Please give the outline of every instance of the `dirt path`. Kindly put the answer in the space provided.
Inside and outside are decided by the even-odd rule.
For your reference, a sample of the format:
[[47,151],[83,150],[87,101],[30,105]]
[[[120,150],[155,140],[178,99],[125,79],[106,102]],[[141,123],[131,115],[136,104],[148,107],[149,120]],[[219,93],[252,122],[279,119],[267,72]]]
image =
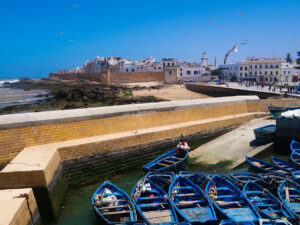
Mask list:
[[133,91],[133,96],[144,96],[151,95],[156,97],[165,99],[170,100],[184,100],[193,99],[208,98],[209,96],[193,92],[186,89],[185,86],[175,85],[166,85],[162,88],[158,89],[148,89]]

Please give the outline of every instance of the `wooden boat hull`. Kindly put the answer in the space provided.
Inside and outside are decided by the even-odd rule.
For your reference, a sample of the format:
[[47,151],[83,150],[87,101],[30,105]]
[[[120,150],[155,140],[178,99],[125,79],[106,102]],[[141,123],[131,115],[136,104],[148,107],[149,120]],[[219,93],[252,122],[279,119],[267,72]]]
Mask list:
[[286,108],[282,107],[270,106],[268,108],[272,117],[275,119],[281,116],[281,113],[285,112],[289,110],[292,110],[299,109],[300,107],[292,107]]
[[206,187],[205,192],[209,197],[215,207],[223,217],[228,219],[234,222],[257,222],[260,217],[256,210],[252,207],[250,203],[245,197],[239,188],[235,186],[230,182],[217,175],[211,176],[211,178]]
[[292,152],[291,156],[291,160],[296,166],[300,167],[300,154],[296,153],[297,152]]
[[235,222],[228,220],[222,220],[220,223],[220,225],[255,225],[255,223],[251,222]]
[[205,173],[201,172],[196,172],[192,173],[188,171],[180,171],[179,175],[183,175],[199,186],[201,188],[204,190],[207,183],[209,179],[209,178]]
[[242,173],[234,173],[230,174],[230,177],[240,183],[242,187],[249,181],[257,182],[261,184],[262,184],[266,183],[262,180],[265,179],[261,176],[257,174],[246,172]]
[[300,142],[298,142],[294,140],[292,140],[290,146],[291,151],[293,152],[297,150],[300,150]]
[[262,218],[269,219],[279,219],[286,218],[291,221],[295,221],[295,217],[285,204],[284,204],[278,199],[270,192],[266,189],[255,183],[251,181],[248,181],[244,187],[243,192],[249,200],[253,206],[257,209],[260,214]]
[[[295,182],[291,181],[289,181],[287,182],[286,180],[282,182],[278,188],[278,195],[280,200],[285,203],[288,207],[298,219],[298,222],[300,222],[300,185]],[[286,195],[286,188],[288,188],[289,197],[287,200]]]
[[160,173],[153,171],[151,171],[146,174],[146,177],[152,181],[154,183],[160,187],[166,192],[168,192],[170,184],[171,184],[174,178],[174,173],[170,171],[167,171]]
[[[96,191],[93,195],[92,200],[93,209],[96,216],[100,223],[101,224],[108,224],[110,225],[124,223],[134,223],[137,221],[137,217],[135,209],[133,204],[130,198],[126,192],[106,180]],[[113,204],[102,205],[103,199],[108,196],[114,196],[112,202]],[[107,190],[109,190],[109,195]],[[100,202],[99,200],[100,197]]]
[[171,184],[169,190],[169,197],[172,203],[175,207],[178,213],[183,220],[195,224],[214,224],[218,221],[213,207],[210,201],[209,202],[206,195],[199,186],[183,175],[177,175]]
[[143,166],[143,170],[145,174],[146,173],[150,171],[162,172],[167,171],[171,171],[178,172],[182,170],[183,170],[187,163],[189,151],[188,150],[185,156],[181,158],[177,155],[176,150],[177,149],[173,149],[158,157],[152,161]]
[[254,133],[256,138],[256,142],[261,143],[267,143],[272,142],[275,136],[276,130],[276,125],[268,125],[258,128],[254,129]]
[[[170,225],[178,222],[176,211],[174,207],[171,203],[166,192],[161,188],[157,185],[153,183],[150,179],[146,178],[137,184],[132,191],[131,198],[134,204],[139,215],[142,219],[144,221],[148,224],[155,224]],[[144,185],[151,187],[147,191],[143,191]]]
[[271,158],[272,163],[277,166],[281,168],[290,172],[290,173],[294,172],[298,170],[300,170],[300,168],[295,165],[285,161],[277,158],[273,156]]
[[289,172],[283,169],[272,164],[267,163],[261,160],[256,159],[246,156],[246,161],[249,167],[250,168],[254,171],[260,173],[272,173],[277,174],[282,176],[287,175],[289,175]]

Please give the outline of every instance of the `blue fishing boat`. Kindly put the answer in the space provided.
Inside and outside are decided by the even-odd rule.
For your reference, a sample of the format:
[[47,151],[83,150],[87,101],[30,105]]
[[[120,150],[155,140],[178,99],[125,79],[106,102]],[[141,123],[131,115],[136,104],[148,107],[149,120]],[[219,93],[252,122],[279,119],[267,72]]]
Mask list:
[[259,221],[259,225],[294,225],[292,224],[286,220],[282,219],[271,219],[273,220],[265,219],[260,219]]
[[272,117],[275,119],[281,116],[281,113],[291,110],[300,109],[300,107],[287,107],[289,108],[284,107],[270,106],[268,108]]
[[292,152],[291,156],[291,160],[296,166],[300,167],[300,154],[296,153],[297,152]]
[[257,182],[261,183],[265,182],[262,180],[265,179],[261,176],[260,175],[248,172],[244,172],[242,173],[233,173],[229,175],[233,178],[231,179],[233,179],[239,182],[244,186],[244,184],[245,184],[249,181]]
[[288,171],[279,167],[265,162],[261,160],[256,159],[246,156],[246,160],[249,167],[253,170],[257,172],[268,173],[272,173],[282,175],[288,175],[289,173]]
[[276,130],[276,125],[270,124],[272,125],[269,125],[261,127],[254,129],[254,135],[255,133],[256,141],[259,143],[267,143],[272,142],[275,136]]
[[192,172],[194,173],[187,171],[180,171],[179,175],[183,175],[189,179],[203,189],[204,189],[209,179],[209,178],[205,173],[201,172]]
[[230,220],[234,222],[257,222],[260,217],[259,215],[250,203],[243,194],[240,189],[227,180],[217,175],[211,176],[211,178],[206,187],[205,191],[216,208],[221,215],[225,218]]
[[272,163],[277,166],[287,171],[291,172],[291,173],[296,171],[299,170],[300,170],[300,168],[293,164],[283,160],[277,158],[273,156],[271,158]]
[[294,140],[292,140],[290,146],[290,150],[291,148],[292,152],[299,150],[300,152],[300,142],[298,142]]
[[187,162],[188,158],[189,151],[187,149],[186,154],[183,155],[177,154],[177,150],[176,148],[171,150],[157,158],[143,166],[143,171],[146,173],[150,171],[155,171],[159,172],[168,171],[173,171],[178,172],[184,169],[185,166]]
[[220,225],[255,225],[255,223],[251,222],[234,222],[230,220],[222,220],[220,223]]
[[169,195],[171,202],[175,207],[177,211],[181,218],[188,222],[195,224],[214,224],[217,222],[217,218],[215,212],[211,203],[207,198],[205,194],[199,186],[183,175],[177,175],[171,184],[169,190]]
[[[222,174],[218,174],[218,176],[228,181],[237,187],[242,190],[243,186],[243,184],[238,181],[234,179],[229,175]],[[208,176],[211,178],[213,175]]]
[[157,224],[170,225],[178,222],[176,211],[174,207],[170,202],[170,200],[166,192],[161,188],[146,177],[144,179],[139,181],[133,189],[131,197],[139,215],[147,224]]
[[294,215],[298,217],[298,221],[300,218],[300,185],[297,183],[289,180],[289,181],[286,180],[282,182],[278,189],[278,195],[281,201],[285,203],[294,214]]
[[133,223],[137,221],[137,217],[135,209],[133,204],[130,198],[127,193],[108,181],[106,181],[97,189],[92,198],[92,203],[95,214],[101,224],[110,224],[108,225],[118,224]]
[[271,219],[280,219],[285,218],[291,221],[295,221],[296,218],[286,205],[284,204],[278,199],[270,192],[266,189],[255,183],[251,181],[248,181],[244,187],[243,191],[247,198],[251,203],[258,211],[260,214],[262,218]]
[[300,180],[300,170],[296,170],[298,171],[292,172],[293,179],[294,178],[298,183]]
[[168,192],[169,188],[170,185],[174,178],[174,173],[170,171],[167,171],[160,173],[153,171],[151,171],[146,174],[146,177],[152,181],[154,183],[159,186],[166,192]]

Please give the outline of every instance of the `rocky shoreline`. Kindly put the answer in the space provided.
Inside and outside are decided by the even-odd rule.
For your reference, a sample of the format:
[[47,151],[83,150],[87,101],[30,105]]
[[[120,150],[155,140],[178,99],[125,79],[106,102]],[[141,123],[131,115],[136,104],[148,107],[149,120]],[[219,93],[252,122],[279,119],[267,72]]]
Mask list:
[[[22,89],[26,91],[33,90],[33,89],[48,90],[48,94],[35,96],[40,97],[44,100],[39,100],[33,103],[8,106],[0,110],[0,114],[5,114],[25,112],[33,112],[55,110],[73,109],[78,108],[97,107],[115,105],[132,104],[153,102],[168,101],[151,95],[134,97],[132,93],[136,90],[141,90],[146,89],[145,87],[129,87],[122,85],[110,85],[97,83],[83,82],[60,82],[47,79],[35,80],[24,78],[18,82],[12,83],[4,83],[3,88],[13,88]],[[154,86],[146,88],[149,89],[158,89],[162,86]]]

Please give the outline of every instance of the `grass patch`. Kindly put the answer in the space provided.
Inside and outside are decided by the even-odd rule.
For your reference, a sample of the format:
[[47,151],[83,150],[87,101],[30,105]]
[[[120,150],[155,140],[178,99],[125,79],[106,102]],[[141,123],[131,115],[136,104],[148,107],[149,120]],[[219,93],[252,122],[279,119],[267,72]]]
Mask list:
[[124,97],[128,97],[133,96],[133,93],[131,92],[124,92],[123,95]]
[[233,165],[234,161],[235,160],[222,160],[215,164],[194,162],[196,161],[196,158],[192,158],[194,159],[189,159],[189,164],[188,162],[187,170],[192,171],[202,171],[209,174],[218,173],[224,173],[224,171],[228,171],[230,170],[229,168]]

